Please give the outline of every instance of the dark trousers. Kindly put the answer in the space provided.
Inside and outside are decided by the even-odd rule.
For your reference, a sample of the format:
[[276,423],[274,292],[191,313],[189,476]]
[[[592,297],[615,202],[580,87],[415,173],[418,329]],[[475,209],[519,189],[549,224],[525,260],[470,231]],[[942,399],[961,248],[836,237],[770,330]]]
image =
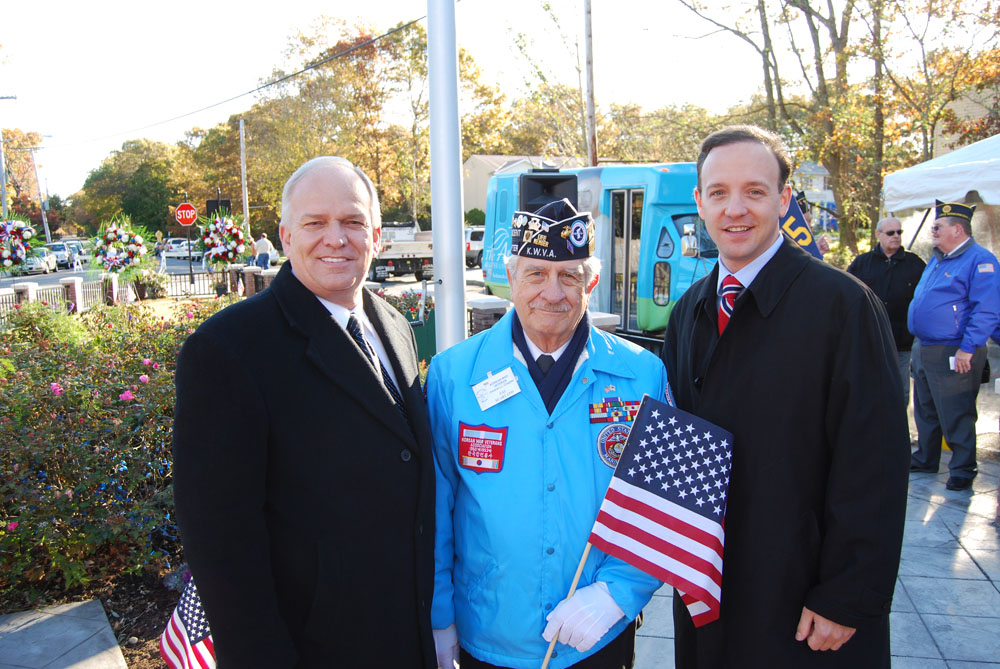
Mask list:
[[936,469],[939,465],[942,435],[953,452],[949,467],[952,475],[969,478],[977,474],[976,441],[977,400],[982,372],[986,359],[986,347],[976,349],[971,361],[971,371],[961,374],[951,371],[948,358],[954,356],[958,348],[954,346],[924,346],[917,339],[913,346],[911,363],[914,379],[914,416],[918,431],[918,447],[911,457],[911,464],[923,468]]
[[[634,662],[634,656],[636,625],[636,621],[632,621],[616,638],[596,653],[571,666],[575,669],[632,669]],[[506,669],[476,659],[466,652],[464,648],[460,648],[460,665],[462,669]]]

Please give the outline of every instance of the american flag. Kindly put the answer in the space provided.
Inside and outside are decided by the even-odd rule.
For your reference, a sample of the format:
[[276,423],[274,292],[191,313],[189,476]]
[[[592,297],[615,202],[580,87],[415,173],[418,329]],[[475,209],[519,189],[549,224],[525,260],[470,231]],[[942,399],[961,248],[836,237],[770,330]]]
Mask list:
[[680,592],[696,627],[718,619],[720,610],[726,501],[731,465],[733,436],[723,429],[647,396],[643,401],[618,463],[589,539],[590,543],[608,554],[619,558],[674,587]]
[[213,643],[207,618],[204,611],[193,578],[187,582],[179,602],[160,639],[160,653],[167,665],[172,669],[214,669],[216,665]]

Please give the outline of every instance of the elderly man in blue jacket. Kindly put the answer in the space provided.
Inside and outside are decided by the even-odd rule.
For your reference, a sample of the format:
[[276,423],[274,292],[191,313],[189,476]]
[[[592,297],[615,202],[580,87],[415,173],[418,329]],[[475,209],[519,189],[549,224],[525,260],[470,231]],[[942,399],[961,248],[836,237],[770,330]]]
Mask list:
[[951,490],[962,490],[969,487],[977,473],[976,450],[976,402],[982,373],[986,360],[986,341],[1000,321],[1000,295],[997,282],[998,266],[996,257],[972,239],[971,221],[975,208],[964,204],[936,201],[936,219],[932,228],[935,250],[916,288],[908,313],[908,327],[916,338],[912,353],[912,367],[914,378],[914,415],[918,430],[918,446],[911,458],[911,471],[937,473],[943,435],[953,453],[949,465],[950,475],[945,487]]
[[451,669],[457,659],[463,669],[501,667],[538,669],[552,638],[559,638],[549,667],[632,667],[636,618],[660,582],[633,567],[594,548],[585,562],[579,587],[572,597],[565,598],[642,396],[668,397],[665,367],[655,355],[592,326],[586,309],[601,266],[593,254],[594,226],[589,214],[578,214],[566,199],[534,211],[513,214],[511,254],[506,265],[514,308],[492,327],[433,358],[427,380],[437,479],[436,573],[432,617],[439,666]]

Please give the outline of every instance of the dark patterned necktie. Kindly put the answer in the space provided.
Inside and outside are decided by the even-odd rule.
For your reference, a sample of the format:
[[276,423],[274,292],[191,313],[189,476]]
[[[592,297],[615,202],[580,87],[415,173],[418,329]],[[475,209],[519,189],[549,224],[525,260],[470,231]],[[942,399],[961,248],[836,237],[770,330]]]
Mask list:
[[541,354],[536,360],[536,362],[543,374],[543,375],[547,375],[549,371],[553,365],[555,361],[552,355],[546,354]]
[[728,323],[733,311],[735,301],[743,289],[742,284],[732,275],[727,275],[722,282],[721,296],[722,298],[719,304],[718,323],[718,331],[721,336]]
[[408,418],[404,401],[399,391],[381,360],[371,348],[355,315],[351,313],[347,323],[347,330],[372,366],[373,372],[376,368],[374,360],[378,358],[378,367],[383,385],[391,396],[396,407],[404,418]]

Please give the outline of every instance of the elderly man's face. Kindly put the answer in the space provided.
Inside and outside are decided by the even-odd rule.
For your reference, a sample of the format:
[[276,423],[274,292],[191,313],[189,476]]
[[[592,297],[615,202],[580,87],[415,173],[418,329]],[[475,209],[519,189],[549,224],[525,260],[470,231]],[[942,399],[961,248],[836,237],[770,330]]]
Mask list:
[[902,242],[902,227],[900,222],[895,219],[890,219],[883,222],[880,230],[876,230],[876,237],[883,251],[886,256],[892,256],[901,248]]
[[516,260],[513,273],[508,268],[508,278],[511,289],[511,298],[526,335],[545,352],[553,351],[569,340],[581,320],[588,305],[590,294],[599,279],[595,275],[588,283],[582,260],[550,261],[521,257]]
[[310,171],[294,185],[289,201],[291,210],[279,230],[284,251],[291,263],[296,277],[312,292],[320,297],[350,309],[359,304],[364,281],[373,257],[380,245],[382,228],[374,226],[371,217],[371,199],[363,182],[352,170],[338,166],[323,166]]
[[935,220],[934,224],[931,226],[933,243],[941,252],[946,254],[956,249],[967,237],[964,230],[958,220],[952,217],[943,217]]

